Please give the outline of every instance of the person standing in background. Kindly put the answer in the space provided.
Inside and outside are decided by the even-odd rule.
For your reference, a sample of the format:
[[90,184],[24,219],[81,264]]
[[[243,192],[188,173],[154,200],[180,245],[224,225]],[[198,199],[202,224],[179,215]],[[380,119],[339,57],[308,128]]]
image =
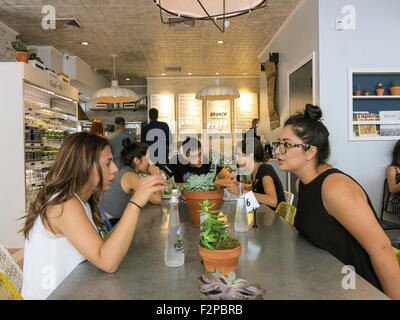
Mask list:
[[94,134],[103,138],[106,138],[104,132],[104,127],[101,120],[95,119],[92,122],[89,133]]
[[108,138],[111,148],[113,156],[114,162],[118,168],[119,169],[121,169],[122,164],[120,160],[120,154],[123,148],[122,143],[124,139],[129,138],[131,142],[135,142],[136,138],[135,134],[131,134],[126,131],[125,128],[125,119],[122,117],[116,117],[114,123],[115,121],[115,124],[116,132],[113,134]]
[[244,138],[242,139],[246,140],[248,138],[258,138],[256,139],[260,140],[260,136],[257,135],[257,128],[259,120],[255,118],[255,119],[252,120],[252,125],[250,129],[248,129],[244,135]]
[[[168,160],[169,152],[169,147],[173,140],[169,127],[167,123],[158,121],[158,110],[154,108],[149,110],[149,114],[150,122],[142,127],[141,132],[141,142],[146,143],[150,147],[149,152],[150,156],[150,160],[155,164],[159,163],[162,164],[166,164]],[[155,145],[152,147],[153,143]]]

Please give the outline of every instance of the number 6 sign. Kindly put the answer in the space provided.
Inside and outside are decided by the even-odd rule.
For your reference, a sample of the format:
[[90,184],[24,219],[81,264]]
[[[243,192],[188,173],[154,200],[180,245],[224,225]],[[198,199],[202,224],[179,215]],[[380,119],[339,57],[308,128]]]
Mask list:
[[253,192],[251,191],[244,194],[245,198],[246,209],[247,213],[251,212],[260,207],[260,205],[257,200]]

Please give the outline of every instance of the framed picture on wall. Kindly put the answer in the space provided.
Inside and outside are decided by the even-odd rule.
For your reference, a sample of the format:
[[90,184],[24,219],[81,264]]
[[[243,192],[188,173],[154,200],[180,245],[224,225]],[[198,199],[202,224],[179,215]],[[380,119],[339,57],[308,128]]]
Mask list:
[[156,94],[151,96],[151,105],[150,103],[151,108],[156,108],[159,112],[158,121],[167,123],[169,127],[172,134],[176,134],[175,115],[175,96],[172,94]]
[[230,104],[230,100],[219,100],[215,101],[207,101],[207,133],[231,133],[231,119]]
[[203,128],[202,101],[195,98],[196,94],[179,94],[178,99],[178,125],[180,134],[200,134]]

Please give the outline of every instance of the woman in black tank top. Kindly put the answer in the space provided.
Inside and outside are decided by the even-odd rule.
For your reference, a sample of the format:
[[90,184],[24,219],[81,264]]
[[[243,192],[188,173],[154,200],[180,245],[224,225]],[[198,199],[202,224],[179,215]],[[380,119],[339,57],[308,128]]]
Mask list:
[[386,174],[388,186],[389,190],[392,195],[391,199],[391,203],[392,211],[400,217],[400,158],[400,139],[396,144],[393,150],[392,155],[392,162],[390,166],[388,166]]
[[364,190],[354,179],[325,163],[330,156],[329,138],[329,132],[320,120],[322,115],[322,110],[318,106],[307,105],[304,113],[291,116],[285,123],[280,135],[280,141],[274,144],[276,157],[278,158],[280,170],[291,172],[298,176],[298,206],[295,218],[294,225],[300,234],[317,247],[327,251],[346,265],[351,265],[359,275],[393,299],[400,299],[400,269],[391,247],[391,243],[379,224],[374,209],[368,196]]

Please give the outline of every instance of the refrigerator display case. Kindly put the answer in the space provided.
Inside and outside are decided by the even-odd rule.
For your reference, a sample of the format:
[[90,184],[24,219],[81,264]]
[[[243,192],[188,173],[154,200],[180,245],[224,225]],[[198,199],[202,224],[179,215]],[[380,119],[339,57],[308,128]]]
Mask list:
[[0,127],[0,133],[3,137],[1,145],[4,152],[0,162],[3,169],[0,181],[0,203],[2,209],[0,213],[0,239],[7,248],[24,248],[24,236],[19,232],[23,227],[24,219],[19,219],[26,215],[27,207],[34,199],[43,186],[45,177],[65,137],[78,130],[77,117],[77,104],[79,93],[77,89],[33,66],[19,62],[2,62],[0,66],[0,116],[3,121]]

